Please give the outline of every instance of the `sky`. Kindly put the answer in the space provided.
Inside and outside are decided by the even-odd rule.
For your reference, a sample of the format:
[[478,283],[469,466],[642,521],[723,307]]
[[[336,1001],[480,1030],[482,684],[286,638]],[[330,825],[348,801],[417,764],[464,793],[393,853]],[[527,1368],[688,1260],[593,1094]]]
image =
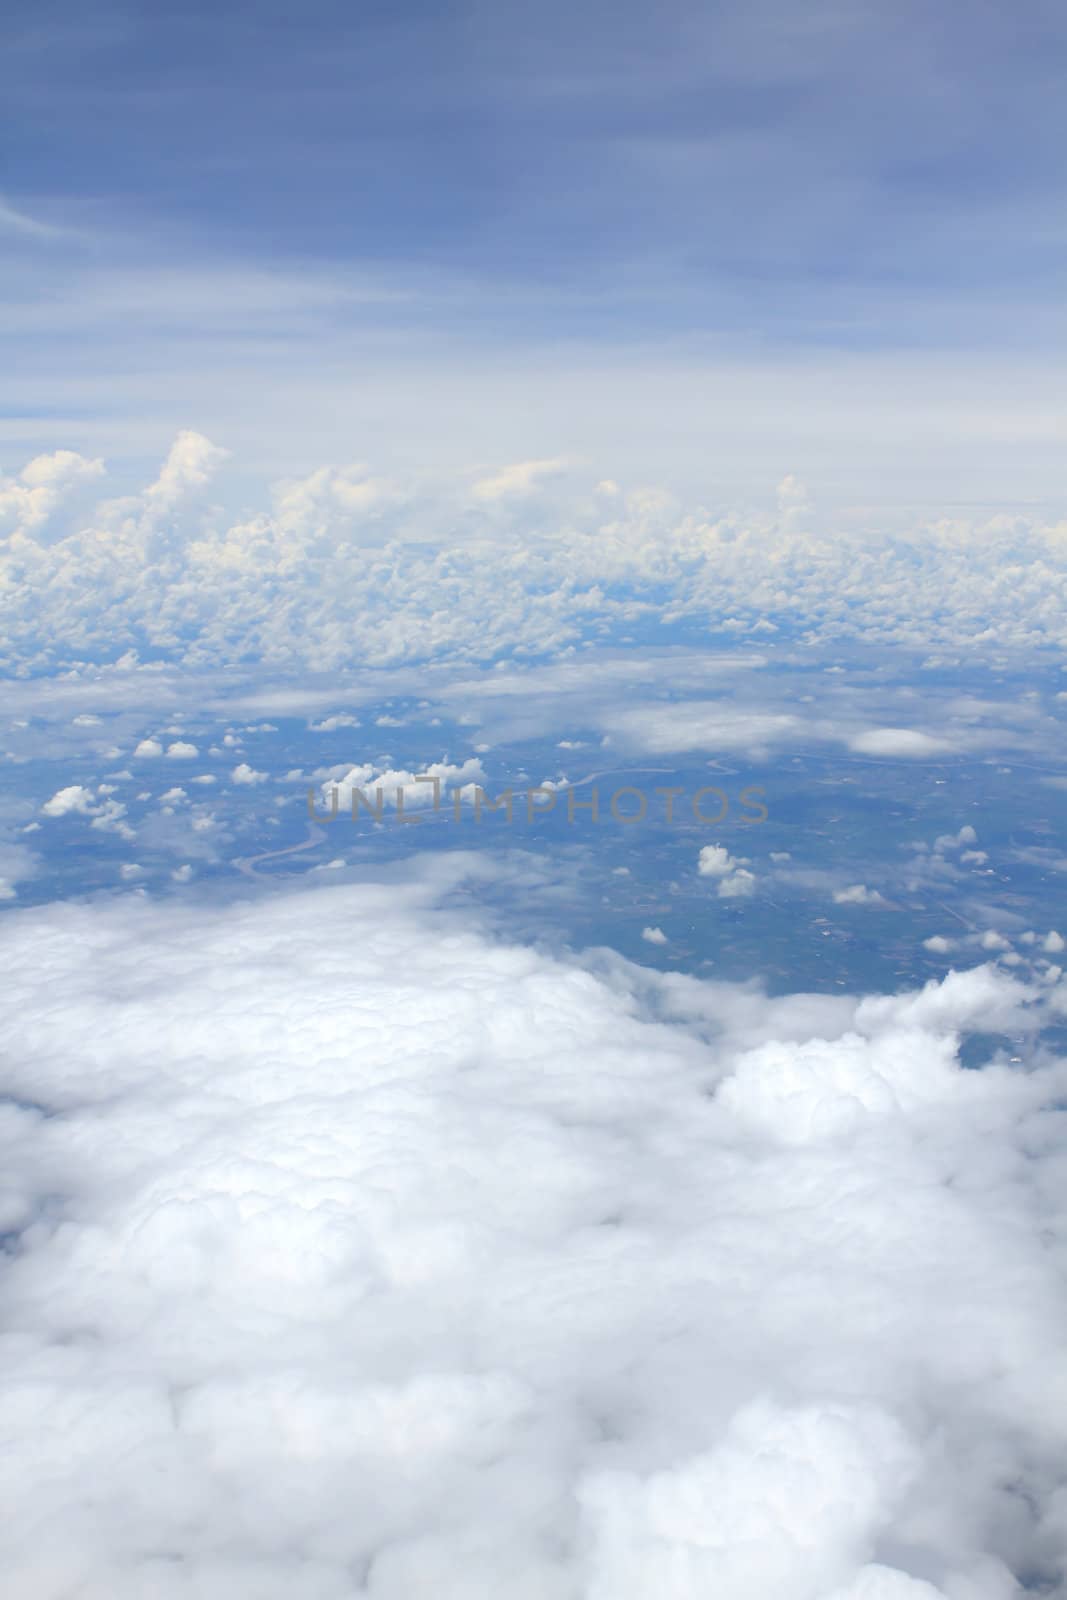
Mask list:
[[1063,378],[1067,11],[1056,5],[869,0],[276,4],[11,0],[0,60],[0,1495],[0,1571],[14,1600],[1067,1600],[1067,574]]
[[58,444],[105,456],[136,478],[182,427],[198,427],[258,470],[305,471],[329,458],[420,470],[567,453],[688,492],[758,500],[795,471],[841,505],[1045,504],[1056,496],[1064,426],[1055,362],[1062,347],[1066,18],[1055,4],[971,5],[563,5],[234,5],[29,5],[7,8],[0,152],[0,323],[8,352],[0,401],[0,463]]

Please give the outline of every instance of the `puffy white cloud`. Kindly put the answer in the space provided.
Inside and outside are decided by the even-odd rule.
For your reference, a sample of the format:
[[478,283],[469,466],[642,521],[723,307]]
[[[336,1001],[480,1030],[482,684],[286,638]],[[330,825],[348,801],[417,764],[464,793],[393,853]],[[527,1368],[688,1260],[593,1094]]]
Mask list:
[[168,745],[166,751],[166,758],[181,760],[194,758],[200,753],[196,745],[185,741],[175,741]]
[[359,718],[343,713],[333,715],[309,724],[310,730],[316,732],[328,732],[335,731],[340,728],[354,728],[360,726]]
[[72,490],[89,483],[104,473],[104,462],[98,459],[89,460],[74,452],[62,449],[52,454],[39,456],[30,461],[15,480],[0,476],[0,535],[13,528],[30,535],[45,524]]
[[239,785],[248,786],[253,786],[269,781],[269,775],[265,772],[256,770],[247,763],[240,763],[233,770],[231,774],[232,781]]
[[135,757],[146,758],[152,758],[164,755],[163,746],[159,741],[151,738],[140,740],[133,753]]
[[698,874],[717,880],[717,896],[726,899],[748,898],[755,892],[757,878],[748,868],[748,858],[734,858],[724,846],[718,845],[702,846],[698,860]]
[[976,844],[978,835],[972,825],[964,825],[954,834],[940,836],[935,840],[933,848],[936,853],[943,853]]
[[726,847],[717,844],[701,847],[698,860],[698,871],[701,876],[723,877],[736,869],[738,863]]
[[[264,509],[232,521],[214,516],[191,532],[184,524],[185,503],[208,482],[222,455],[202,434],[182,433],[155,481],[143,492],[60,524],[63,496],[92,483],[101,465],[61,451],[0,482],[0,580],[9,653],[34,664],[144,651],[197,665],[254,659],[331,668],[355,659],[381,664],[448,656],[461,659],[559,651],[599,632],[605,624],[654,612],[666,620],[691,619],[715,634],[731,631],[772,641],[802,631],[806,641],[861,640],[922,649],[1029,648],[1067,642],[1067,542],[1041,522],[918,525],[890,540],[844,529],[822,537],[800,527],[805,505],[796,485],[785,485],[782,511],[768,518],[726,514],[714,520],[659,490],[603,497],[580,490],[546,524],[525,530],[521,549],[505,538],[531,489],[564,463],[529,460],[478,481],[472,500],[447,479],[419,487],[396,485],[361,468],[322,467],[300,483],[282,485]],[[750,744],[770,748],[799,737],[858,738],[857,752],[926,757],[972,746],[962,725],[971,714],[961,702],[959,738],[933,727],[921,733],[886,717],[865,728],[765,710],[795,720],[755,726]],[[707,711],[712,748],[746,748],[738,724],[723,706]],[[43,517],[54,513],[55,540],[39,537]],[[1036,728],[1041,708],[1019,706],[1020,717]],[[374,523],[373,541],[358,534]]]
[[665,945],[668,941],[666,934],[658,927],[650,926],[643,929],[641,937],[647,943],[660,946]]
[[43,814],[54,818],[74,814],[91,818],[91,826],[97,830],[115,832],[127,838],[134,837],[133,830],[121,820],[127,815],[127,807],[110,797],[113,786],[99,785],[95,793],[82,785],[72,785],[59,790],[42,807]]
[[597,969],[494,938],[450,905],[466,874],[492,875],[489,861],[448,854],[401,875],[218,906],[191,898],[60,904],[10,914],[0,929],[4,1259],[0,1561],[19,1600],[261,1597],[265,1600],[408,1600],[415,1594],[605,1600],[865,1600],[1008,1599],[1020,1577],[1059,1582],[1067,1427],[1062,1355],[1065,1168],[1057,1131],[1067,1069],[1038,1054],[1025,1071],[960,1069],[957,1030],[1037,1027],[1044,1001],[992,967],[954,975],[915,994],[867,999],[767,995],[606,960]]
[[58,790],[42,807],[43,813],[51,817],[57,817],[76,812],[84,814],[90,812],[95,803],[95,797],[91,790],[81,785],[71,785]]
[[193,430],[183,430],[177,437],[157,478],[145,491],[145,501],[152,511],[163,514],[172,511],[188,494],[204,487],[229,453]]
[[856,1557],[890,1519],[916,1473],[915,1454],[902,1430],[888,1416],[858,1407],[780,1407],[763,1402],[737,1411],[716,1448],[642,1478],[620,1471],[591,1478],[581,1492],[593,1542],[589,1600],[700,1600],[709,1595],[728,1595],[733,1600],[767,1600],[787,1593],[796,1600],[821,1600],[827,1587],[855,1572]]
[[[341,766],[322,786],[323,804],[331,810],[336,796],[338,814],[351,812],[355,792],[364,797],[356,802],[361,808],[364,800],[371,809],[377,809],[379,792],[383,808],[396,808],[401,793],[403,810],[415,810],[444,805],[454,791],[462,791],[465,799],[473,801],[473,789],[486,783],[485,773],[479,759],[472,757],[460,765],[445,762],[429,763],[419,774],[401,769],[382,769],[371,763],[346,768]],[[546,781],[541,787],[553,789],[558,786]],[[488,800],[497,796],[487,792]]]
[[870,889],[866,884],[854,884],[833,893],[833,900],[835,904],[882,905],[886,904],[885,900],[879,891]]

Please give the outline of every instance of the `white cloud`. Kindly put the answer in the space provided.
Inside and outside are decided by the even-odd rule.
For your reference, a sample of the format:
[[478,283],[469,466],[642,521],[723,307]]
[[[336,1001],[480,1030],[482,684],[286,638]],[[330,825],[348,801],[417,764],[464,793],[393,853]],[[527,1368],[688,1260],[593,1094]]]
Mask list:
[[753,895],[757,881],[756,876],[746,868],[742,867],[719,881],[717,892],[719,898],[728,899],[747,898]]
[[348,714],[336,714],[309,724],[310,732],[326,732],[335,731],[340,728],[352,728],[360,726],[359,719]]
[[[250,659],[333,668],[356,659],[376,663],[560,652],[598,634],[605,624],[656,613],[662,620],[697,619],[711,636],[729,630],[770,643],[799,630],[807,642],[852,640],[954,652],[1063,644],[1067,601],[1067,543],[1055,524],[994,518],[976,524],[916,522],[890,540],[842,528],[831,538],[817,539],[796,524],[804,503],[788,485],[784,512],[709,514],[658,489],[600,497],[577,485],[567,503],[524,532],[521,552],[508,537],[531,489],[564,464],[557,458],[530,459],[479,481],[476,518],[454,477],[397,485],[360,468],[325,466],[280,487],[261,509],[187,523],[183,509],[217,469],[223,454],[200,433],[180,434],[155,480],[143,492],[81,512],[82,494],[102,472],[102,463],[65,451],[36,458],[21,474],[0,480],[0,578],[9,651],[31,664],[120,655],[128,668],[138,648],[199,665]],[[958,727],[917,731],[895,721],[912,708],[902,705],[872,727],[784,708],[706,705],[706,733],[688,729],[679,708],[664,704],[664,730],[681,739],[661,748],[769,749],[807,737],[830,743],[853,737],[858,754],[924,756],[1036,737],[1043,711],[1036,704],[993,730],[958,696]],[[659,739],[654,719],[629,730],[636,744]],[[311,696],[327,704],[334,694],[320,687]],[[49,521],[59,537],[40,536]]]
[[833,899],[835,904],[876,905],[882,905],[886,904],[883,896],[876,890],[869,889],[865,884],[855,884],[834,892]]
[[147,738],[138,743],[133,753],[135,757],[148,758],[163,756],[163,746],[158,740]]
[[169,759],[194,759],[199,753],[198,748],[193,744],[183,741],[175,741],[168,745],[165,756]]
[[804,723],[792,714],[767,712],[739,706],[727,701],[711,702],[688,701],[679,704],[639,706],[612,710],[604,721],[611,735],[651,752],[666,753],[694,750],[713,752],[748,751],[772,748],[795,739],[803,732]]
[[92,791],[81,785],[70,785],[56,792],[42,807],[43,813],[51,817],[57,817],[73,812],[84,814],[90,812],[96,802]]
[[725,899],[748,898],[755,892],[757,878],[748,868],[748,858],[734,858],[725,847],[718,845],[702,847],[698,860],[698,871],[701,876],[711,877],[717,880],[717,896]]
[[127,815],[127,807],[110,797],[114,786],[99,785],[96,792],[80,785],[72,785],[59,790],[42,807],[43,814],[54,818],[74,814],[91,817],[91,826],[97,830],[115,832],[127,838],[134,837],[133,831],[122,819]]
[[900,758],[922,758],[944,754],[953,748],[948,741],[912,729],[887,727],[868,730],[849,739],[849,747],[857,753],[874,756]]
[[645,941],[654,945],[665,945],[668,941],[667,937],[659,927],[650,927],[643,928],[641,937]]
[[232,780],[238,785],[251,786],[257,785],[268,781],[269,775],[265,772],[254,769],[247,763],[240,763],[231,773]]
[[[336,793],[338,814],[350,814],[355,791],[359,791],[371,808],[377,808],[379,790],[383,808],[396,808],[398,793],[403,794],[402,809],[410,811],[445,805],[454,791],[463,791],[466,799],[473,801],[473,787],[486,784],[485,772],[479,760],[473,756],[461,765],[446,762],[430,763],[417,773],[401,769],[382,769],[370,763],[336,770],[321,787],[324,806],[330,811]],[[542,786],[551,789],[559,787],[546,781]],[[488,799],[496,799],[496,794],[486,791]],[[360,816],[368,814],[361,809]]]
[[700,850],[698,861],[698,871],[701,876],[721,877],[725,876],[736,868],[738,863],[726,847],[719,845],[707,845]]
[[1034,1030],[1044,1001],[992,967],[978,968],[901,997],[775,997],[610,960],[601,971],[492,938],[455,908],[464,874],[492,874],[486,859],[448,854],[402,875],[219,906],[132,898],[11,912],[0,930],[4,1199],[6,1336],[0,1414],[7,1445],[0,1556],[11,1593],[34,1600],[80,1590],[88,1600],[195,1594],[203,1600],[347,1600],[357,1585],[376,1600],[434,1595],[606,1600],[906,1600],[1011,1595],[1023,1573],[1057,1581],[1067,1420],[1060,1405],[1064,1303],[1058,1254],[1065,1183],[1056,1132],[1067,1074],[1047,1056],[972,1073],[955,1058],[958,1028]]
[[476,481],[471,492],[475,499],[484,502],[494,502],[527,496],[539,487],[544,480],[558,476],[567,470],[568,462],[564,457],[513,463],[492,476]]
[[151,510],[161,513],[172,511],[187,495],[205,486],[220,464],[226,459],[228,451],[214,445],[202,435],[192,430],[183,430],[177,437],[157,478],[145,491],[145,501]]
[[[0,536],[10,527],[30,536],[44,526],[74,490],[100,477],[105,469],[101,459],[87,459],[70,450],[61,450],[32,459],[16,479],[0,478]],[[4,566],[0,562],[0,575]]]

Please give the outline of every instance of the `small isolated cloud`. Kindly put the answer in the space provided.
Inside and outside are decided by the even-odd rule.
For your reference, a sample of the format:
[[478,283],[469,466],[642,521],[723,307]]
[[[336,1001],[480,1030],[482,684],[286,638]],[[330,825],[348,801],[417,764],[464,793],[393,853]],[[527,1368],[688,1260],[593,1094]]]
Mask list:
[[931,953],[941,955],[947,954],[955,948],[955,941],[940,935],[935,935],[923,940],[923,947]]
[[95,802],[95,797],[92,791],[80,785],[71,785],[57,791],[42,807],[43,813],[50,817],[58,817],[74,812],[85,814],[90,812]]
[[52,819],[68,815],[81,815],[91,819],[91,826],[96,830],[115,832],[127,838],[134,837],[133,830],[122,820],[126,815],[127,807],[110,797],[114,787],[103,783],[95,792],[81,785],[71,785],[59,790],[42,807],[42,813]]
[[146,758],[155,758],[163,755],[163,745],[158,741],[151,738],[146,738],[137,745],[133,753],[135,757]]
[[1067,947],[1067,942],[1058,931],[1052,930],[1046,936],[1043,942],[1042,947],[1045,952],[1051,954],[1061,954]]
[[747,867],[748,858],[735,858],[721,844],[702,847],[698,860],[698,874],[717,880],[717,894],[719,898],[728,899],[748,898],[755,892],[757,878]]
[[166,758],[177,760],[193,759],[200,753],[196,745],[182,741],[177,741],[170,744],[166,750]]
[[935,839],[933,848],[935,853],[941,854],[968,846],[974,846],[977,842],[978,836],[973,826],[964,824],[956,834],[942,835]]
[[736,868],[738,863],[725,846],[718,845],[708,845],[701,848],[698,860],[698,871],[700,875],[718,878],[725,876]]
[[896,758],[922,758],[935,756],[951,751],[953,747],[948,741],[912,729],[887,727],[868,730],[852,738],[848,747],[858,754]]
[[251,786],[260,784],[268,781],[269,775],[265,772],[256,770],[247,763],[240,763],[231,773],[232,781],[238,785]]
[[309,729],[313,732],[328,732],[335,731],[341,728],[355,728],[360,726],[359,719],[347,713],[340,713],[324,718],[317,722],[309,723]]
[[668,941],[667,937],[663,931],[658,927],[647,927],[642,930],[642,939],[646,942],[653,945],[665,945]]
[[886,905],[885,898],[876,890],[872,890],[864,884],[855,884],[837,891],[833,895],[833,901],[837,904],[862,905]]

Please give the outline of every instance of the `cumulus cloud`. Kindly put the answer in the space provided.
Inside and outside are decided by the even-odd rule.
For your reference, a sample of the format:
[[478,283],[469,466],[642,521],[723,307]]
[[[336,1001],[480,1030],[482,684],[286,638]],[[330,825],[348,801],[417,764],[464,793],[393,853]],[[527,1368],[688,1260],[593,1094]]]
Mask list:
[[0,534],[12,529],[31,534],[40,529],[57,510],[71,491],[104,475],[104,462],[99,459],[88,459],[70,450],[61,450],[52,454],[39,456],[30,461],[16,479],[0,477]]
[[[606,625],[654,610],[665,620],[689,619],[713,634],[728,632],[771,640],[802,631],[806,641],[860,640],[921,649],[1029,648],[1067,643],[1067,542],[1041,520],[915,526],[889,540],[843,529],[823,538],[799,526],[808,516],[801,486],[785,481],[780,512],[763,518],[682,506],[660,488],[605,497],[579,488],[545,525],[525,530],[521,555],[499,533],[512,527],[532,489],[565,466],[561,460],[530,460],[499,470],[462,492],[454,482],[397,485],[366,468],[325,466],[266,495],[262,507],[233,519],[214,515],[190,532],[184,510],[216,472],[224,452],[191,429],[179,436],[156,478],[142,493],[66,517],[66,508],[101,475],[102,465],[61,450],[0,481],[0,578],[8,652],[29,664],[149,652],[195,665],[255,660],[334,667],[355,658],[381,664],[446,656],[482,660],[507,652],[549,654],[598,635]],[[937,728],[921,733],[890,718],[868,729],[829,726],[818,737],[855,736],[857,753],[936,756]],[[811,732],[800,716],[753,730],[752,744],[768,749]],[[712,748],[744,748],[725,708],[709,714]],[[947,749],[971,747],[963,735]],[[374,540],[358,536],[374,523]]]
[[75,814],[90,817],[92,827],[100,831],[115,832],[127,838],[134,837],[133,830],[122,820],[127,814],[127,807],[111,797],[113,786],[102,784],[94,791],[81,785],[70,785],[56,792],[42,807],[42,814],[54,818]]
[[609,960],[599,969],[498,940],[447,904],[467,873],[491,873],[486,861],[449,854],[404,875],[221,906],[140,896],[12,912],[0,930],[5,1253],[0,1416],[7,1443],[0,1556],[11,1592],[24,1600],[259,1597],[263,1600],[406,1600],[422,1594],[604,1600],[927,1600],[932,1595],[1007,1600],[1021,1582],[1061,1583],[1065,1488],[1063,1166],[1058,1126],[1067,1075],[1046,1053],[1023,1070],[959,1067],[961,1028],[1036,1029],[1046,1001],[991,967],[958,974],[913,994],[866,999],[764,995]]
[[725,846],[710,845],[702,848],[698,858],[698,874],[717,880],[717,894],[720,899],[746,898],[752,895],[756,886],[756,876],[748,868],[748,858],[734,858]]
[[80,785],[70,785],[56,792],[42,807],[43,814],[52,817],[59,817],[71,812],[88,813],[92,807],[95,799],[92,790]]
[[854,884],[833,893],[833,901],[837,904],[872,905],[882,905],[886,904],[884,897],[877,890],[873,890],[864,884]]
[[145,491],[145,500],[151,509],[160,513],[171,512],[188,494],[205,486],[219,466],[227,457],[228,453],[194,430],[184,430],[177,437],[157,478]]
[[233,769],[231,776],[234,783],[244,786],[253,786],[269,781],[269,775],[265,772],[257,770],[247,763],[240,763]]
[[[335,795],[339,814],[350,812],[354,795],[359,794],[372,809],[377,807],[380,792],[382,807],[397,807],[398,795],[402,795],[401,805],[404,810],[417,810],[444,804],[453,791],[459,791],[473,799],[473,787],[485,785],[486,776],[479,759],[472,757],[460,765],[444,762],[429,763],[418,773],[402,769],[383,768],[370,763],[336,769],[322,785],[321,791],[324,805],[332,809]],[[548,789],[562,788],[546,780],[541,786]]]

